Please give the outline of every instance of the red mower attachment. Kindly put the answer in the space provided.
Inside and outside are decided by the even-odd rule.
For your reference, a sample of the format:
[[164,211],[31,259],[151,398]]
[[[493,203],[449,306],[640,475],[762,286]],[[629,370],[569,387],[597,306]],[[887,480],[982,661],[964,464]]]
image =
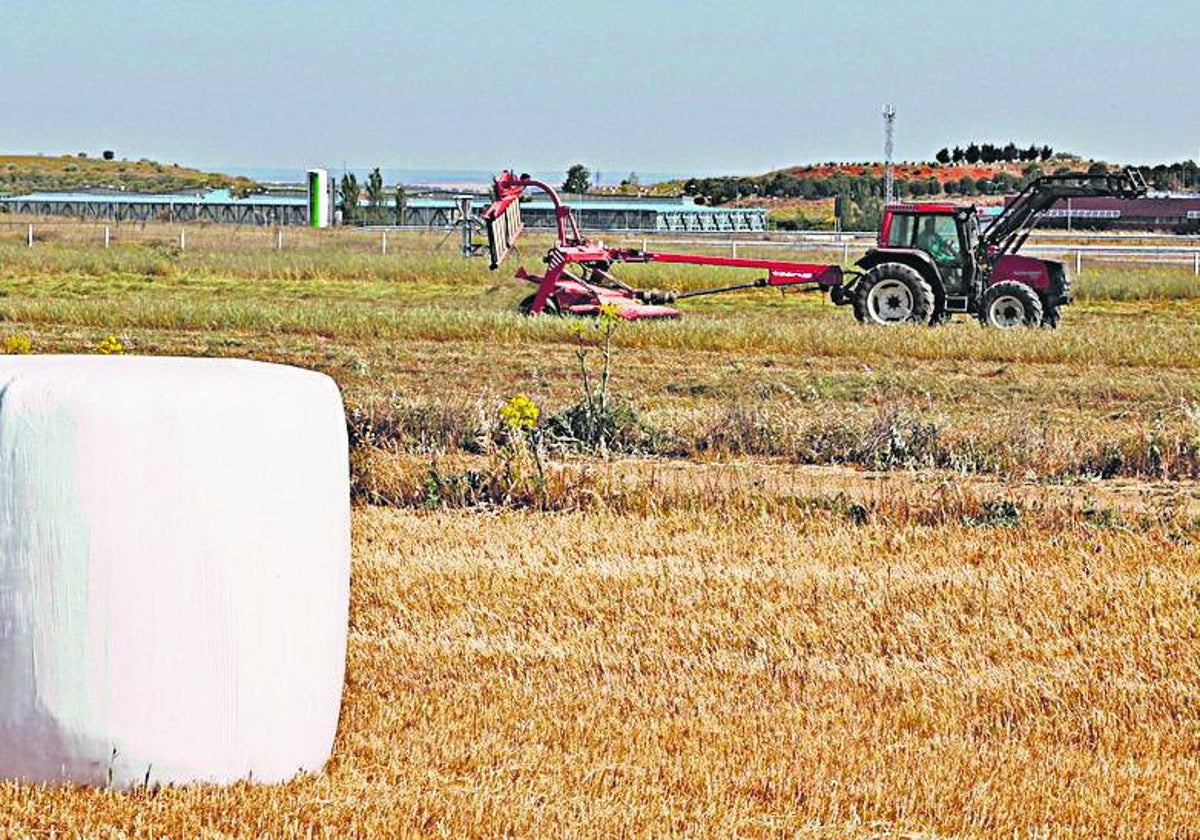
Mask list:
[[[828,290],[836,302],[841,302],[843,277],[841,266],[787,261],[609,248],[582,236],[575,216],[551,186],[525,175],[517,177],[507,170],[494,180],[494,201],[484,213],[492,270],[498,269],[524,229],[520,214],[520,197],[529,186],[544,192],[555,206],[556,242],[544,259],[547,269],[541,276],[518,269],[515,277],[535,283],[538,289],[521,303],[521,310],[528,315],[551,314],[599,315],[602,307],[611,307],[619,317],[629,320],[679,317],[683,312],[669,304],[688,298],[759,288],[798,286]],[[653,262],[767,270],[766,276],[744,283],[680,293],[640,290],[630,286],[611,273],[613,264]]]

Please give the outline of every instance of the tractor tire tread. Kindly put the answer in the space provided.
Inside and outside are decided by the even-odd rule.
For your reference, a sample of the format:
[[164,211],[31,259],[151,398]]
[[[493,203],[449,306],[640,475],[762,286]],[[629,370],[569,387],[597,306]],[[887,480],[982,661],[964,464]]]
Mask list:
[[915,269],[902,263],[884,262],[871,269],[854,284],[852,304],[855,317],[860,323],[879,325],[868,316],[868,297],[872,288],[883,279],[896,279],[908,286],[913,298],[913,312],[907,323],[929,324],[936,308],[935,297],[932,285]]
[[1001,280],[987,288],[981,297],[978,315],[981,325],[992,328],[997,326],[989,322],[989,310],[996,299],[1006,295],[1020,299],[1025,307],[1024,327],[1036,327],[1043,324],[1044,314],[1042,300],[1034,289],[1022,282],[1011,280]]

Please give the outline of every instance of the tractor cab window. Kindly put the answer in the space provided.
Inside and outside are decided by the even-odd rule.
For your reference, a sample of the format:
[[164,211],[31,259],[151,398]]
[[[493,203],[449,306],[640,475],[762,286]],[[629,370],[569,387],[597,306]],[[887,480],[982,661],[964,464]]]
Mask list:
[[912,248],[913,235],[916,218],[913,214],[899,213],[894,213],[891,220],[886,245],[890,247]]
[[920,218],[916,239],[916,247],[929,253],[936,263],[944,265],[961,263],[961,252],[956,221],[952,215],[931,215]]

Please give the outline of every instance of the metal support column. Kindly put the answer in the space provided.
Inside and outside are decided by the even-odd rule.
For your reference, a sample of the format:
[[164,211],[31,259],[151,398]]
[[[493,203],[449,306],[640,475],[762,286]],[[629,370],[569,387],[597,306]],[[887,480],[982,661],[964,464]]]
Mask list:
[[461,253],[463,257],[470,257],[472,253],[472,239],[471,224],[473,197],[466,195],[458,195],[456,199],[459,215],[459,223],[461,227]]

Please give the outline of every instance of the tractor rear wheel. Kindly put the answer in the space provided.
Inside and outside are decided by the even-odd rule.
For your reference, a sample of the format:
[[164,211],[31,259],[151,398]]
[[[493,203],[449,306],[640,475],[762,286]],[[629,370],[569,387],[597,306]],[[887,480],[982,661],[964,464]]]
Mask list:
[[931,286],[914,268],[898,263],[882,263],[869,271],[855,284],[853,294],[853,305],[855,316],[862,323],[887,326],[909,323],[928,323],[935,306],[935,298]]
[[983,294],[978,315],[981,322],[984,326],[1002,329],[1008,329],[1018,327],[1037,327],[1043,323],[1043,308],[1041,300],[1033,289],[1027,285],[1017,281],[1005,280],[993,284]]

